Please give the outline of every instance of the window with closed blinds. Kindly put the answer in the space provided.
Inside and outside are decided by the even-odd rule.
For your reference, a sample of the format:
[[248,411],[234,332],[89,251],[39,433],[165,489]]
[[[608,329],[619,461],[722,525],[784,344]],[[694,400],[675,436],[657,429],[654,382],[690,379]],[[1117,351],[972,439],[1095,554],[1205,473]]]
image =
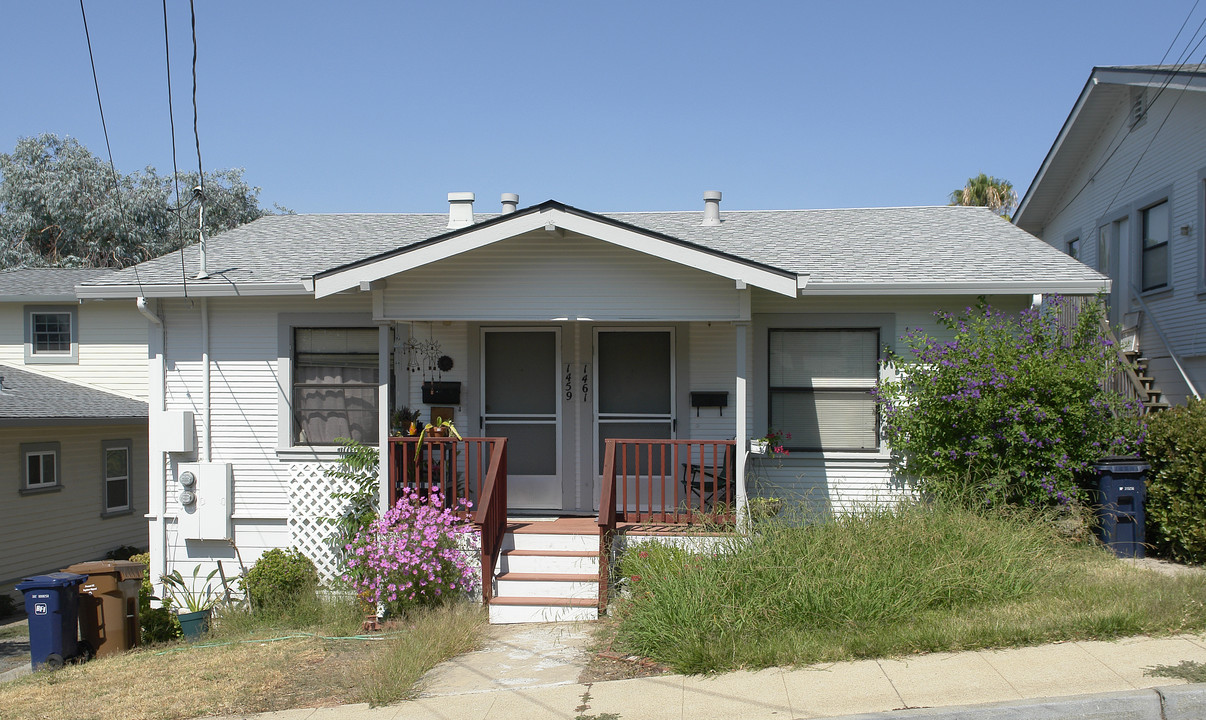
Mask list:
[[837,330],[773,329],[768,332],[769,426],[792,436],[785,445],[791,450],[876,450],[879,444],[876,404],[870,393],[878,379],[879,329],[843,329]]

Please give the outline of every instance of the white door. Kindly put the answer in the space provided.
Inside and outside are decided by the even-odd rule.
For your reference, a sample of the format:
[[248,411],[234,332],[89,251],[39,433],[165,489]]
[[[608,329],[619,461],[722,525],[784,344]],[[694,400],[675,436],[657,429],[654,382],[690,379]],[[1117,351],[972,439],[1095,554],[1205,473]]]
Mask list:
[[560,511],[563,506],[561,474],[561,401],[559,396],[560,328],[483,328],[482,333],[482,418],[485,437],[508,437],[508,505],[510,509]]

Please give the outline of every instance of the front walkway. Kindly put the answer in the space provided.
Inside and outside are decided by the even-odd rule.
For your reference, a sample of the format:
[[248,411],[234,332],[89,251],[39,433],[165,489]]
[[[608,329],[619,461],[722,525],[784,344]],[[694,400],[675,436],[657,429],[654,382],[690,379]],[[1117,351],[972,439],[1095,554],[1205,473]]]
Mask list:
[[[288,711],[258,716],[264,720],[403,720],[414,718],[586,718],[630,720],[673,718],[700,720],[815,718],[919,708],[978,705],[950,713],[922,710],[893,714],[897,717],[1032,718],[1200,719],[1206,709],[1206,684],[1155,692],[1145,689],[1182,685],[1180,680],[1144,675],[1153,665],[1176,665],[1185,660],[1206,663],[1206,635],[1187,635],[1164,638],[1135,637],[1113,642],[1071,642],[1028,648],[919,655],[898,659],[861,661],[704,676],[670,675],[581,685],[571,680],[575,655],[584,664],[586,656],[575,651],[589,626],[570,627],[561,643],[554,638],[541,652],[513,649],[503,635],[495,635],[493,651],[464,655],[431,671],[427,691],[440,694],[376,709],[362,705]],[[533,626],[518,626],[501,632],[533,632]]]

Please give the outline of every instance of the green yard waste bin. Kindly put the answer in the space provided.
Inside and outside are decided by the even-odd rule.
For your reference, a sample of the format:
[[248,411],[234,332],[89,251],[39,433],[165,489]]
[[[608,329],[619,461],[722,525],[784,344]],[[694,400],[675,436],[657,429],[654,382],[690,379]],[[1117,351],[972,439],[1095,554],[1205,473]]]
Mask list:
[[80,586],[79,619],[81,637],[91,645],[98,657],[116,654],[138,646],[140,642],[139,592],[144,569],[141,563],[115,560],[78,563],[63,570],[86,576],[85,582]]

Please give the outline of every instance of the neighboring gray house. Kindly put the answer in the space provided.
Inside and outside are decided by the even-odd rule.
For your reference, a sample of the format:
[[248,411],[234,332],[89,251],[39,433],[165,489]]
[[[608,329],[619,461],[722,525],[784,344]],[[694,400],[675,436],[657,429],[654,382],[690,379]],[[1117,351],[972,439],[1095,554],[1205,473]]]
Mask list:
[[[614,489],[619,523],[654,519],[671,525],[692,518],[683,505],[721,512],[760,492],[840,507],[898,497],[869,390],[880,378],[882,352],[910,327],[941,333],[934,310],[960,311],[981,296],[1003,309],[1022,310],[1040,293],[1092,295],[1106,279],[982,208],[950,207],[720,212],[720,193],[707,193],[703,212],[592,213],[551,201],[519,210],[516,196],[504,195],[502,214],[474,214],[472,193],[453,193],[448,214],[270,215],[210,240],[203,274],[197,246],[76,287],[80,298],[146,303],[155,314],[150,342],[151,550],[154,573],[235,557],[232,540],[248,564],[267,548],[298,546],[329,575],[334,569],[325,543],[336,487],[323,471],[338,459],[334,438],[346,435],[383,448],[381,503],[388,502],[407,470],[407,441],[388,436],[392,408],[420,408],[425,420],[444,406],[465,436],[506,437],[506,466],[492,467],[488,483],[506,483],[505,515],[568,519],[533,548],[508,535],[488,567],[495,621],[593,616],[599,546],[595,523],[609,523],[599,498]],[[646,478],[604,472],[624,459],[607,452],[608,438],[641,439],[665,460]],[[783,463],[747,462],[748,441],[769,427],[792,433]],[[701,454],[709,452],[732,487],[725,497],[692,495]],[[478,446],[467,441],[446,459],[465,481]],[[442,398],[423,392],[427,379],[454,384]]]
[[1206,389],[1206,132],[1206,65],[1095,67],[1013,217],[1016,225],[1111,277],[1110,320],[1125,344],[1148,359],[1147,370],[1168,400],[1178,404]]
[[73,562],[100,558],[120,545],[147,547],[147,487],[146,320],[131,301],[81,303],[75,297],[74,284],[111,275],[112,269],[25,269],[0,272],[0,477],[6,478],[0,510],[0,592],[7,591],[24,576],[58,569]]

